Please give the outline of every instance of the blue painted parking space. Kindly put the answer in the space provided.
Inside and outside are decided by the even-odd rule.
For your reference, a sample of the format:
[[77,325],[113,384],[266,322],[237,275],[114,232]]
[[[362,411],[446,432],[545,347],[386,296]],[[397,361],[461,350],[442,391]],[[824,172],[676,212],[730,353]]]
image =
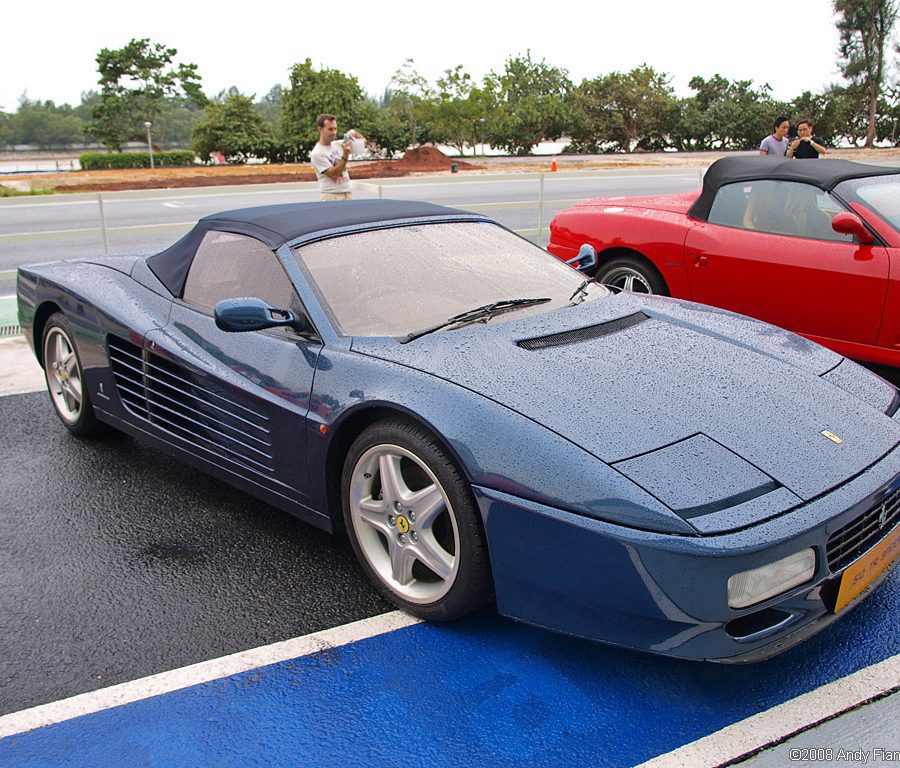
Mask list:
[[506,766],[631,766],[679,747],[820,686],[900,653],[896,624],[900,611],[900,578],[895,572],[876,593],[849,615],[808,642],[766,663],[735,667],[665,659],[581,641],[518,625],[487,613],[448,625],[420,624],[300,658],[63,722],[0,740],[0,766],[14,766],[314,766],[477,765]]

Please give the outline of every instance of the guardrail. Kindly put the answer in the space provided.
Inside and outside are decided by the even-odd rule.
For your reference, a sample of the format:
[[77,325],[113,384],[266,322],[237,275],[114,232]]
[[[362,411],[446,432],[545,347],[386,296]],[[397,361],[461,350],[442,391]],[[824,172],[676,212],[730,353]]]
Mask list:
[[[638,177],[672,173],[691,174],[696,171],[699,187],[705,171],[704,167],[677,169],[669,168],[643,169],[639,171],[607,170],[496,174],[475,177],[470,175],[408,178],[383,180],[361,180],[352,182],[356,190],[372,190],[378,198],[383,198],[387,190],[450,184],[493,184],[512,181],[535,185],[535,198],[526,200],[463,204],[452,206],[471,211],[487,213],[508,210],[536,208],[536,226],[513,230],[526,237],[532,238],[543,247],[549,230],[548,208],[574,204],[584,198],[550,198],[547,194],[548,182],[576,179],[608,179],[617,176]],[[80,204],[97,206],[99,227],[0,234],[0,244],[77,236],[95,236],[100,239],[105,253],[110,253],[110,235],[162,232],[186,232],[196,221],[126,226],[109,226],[106,219],[105,202],[125,200],[162,199],[280,193],[294,191],[308,191],[315,194],[317,187],[315,182],[296,182],[284,184],[252,185],[266,189],[255,189],[245,186],[236,192],[218,187],[76,194],[66,195],[63,200],[37,200],[33,197],[8,198],[0,200],[2,206],[30,206]],[[421,199],[429,199],[426,193]]]

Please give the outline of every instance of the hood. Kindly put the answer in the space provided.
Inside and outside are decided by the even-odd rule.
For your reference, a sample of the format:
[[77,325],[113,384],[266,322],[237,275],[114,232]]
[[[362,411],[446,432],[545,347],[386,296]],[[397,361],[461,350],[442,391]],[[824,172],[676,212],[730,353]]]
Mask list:
[[659,210],[682,214],[686,214],[698,196],[698,192],[676,194],[645,196],[624,196],[593,198],[574,205],[573,210],[587,208],[598,209],[602,212],[603,208],[644,208],[654,210]]
[[[666,298],[620,294],[545,314],[436,333],[406,344],[383,338],[354,338],[353,350],[421,370],[485,396],[552,430],[608,464],[623,462],[701,436],[703,446],[718,444],[728,456],[735,455],[801,499],[808,500],[840,484],[880,458],[900,442],[900,427],[878,410],[821,376],[839,364],[842,357],[787,331],[722,310]],[[823,435],[824,430],[840,437],[840,445]],[[694,450],[693,464],[705,460]],[[729,472],[728,459],[720,471]],[[685,451],[670,451],[675,458]]]

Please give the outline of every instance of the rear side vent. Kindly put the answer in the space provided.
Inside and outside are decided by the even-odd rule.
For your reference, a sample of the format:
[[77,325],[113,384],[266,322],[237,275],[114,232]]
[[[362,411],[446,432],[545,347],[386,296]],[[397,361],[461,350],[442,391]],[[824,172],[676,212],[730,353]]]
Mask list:
[[222,463],[237,465],[257,474],[272,476],[276,470],[269,418],[222,392],[212,391],[210,383],[198,378],[186,369],[121,339],[108,337],[109,358],[118,394],[126,408],[139,418],[149,422],[192,444],[202,452],[213,455]]
[[625,330],[650,318],[642,312],[636,313],[608,322],[551,335],[522,340],[516,343],[522,348],[531,351],[570,344],[579,343],[605,336]]

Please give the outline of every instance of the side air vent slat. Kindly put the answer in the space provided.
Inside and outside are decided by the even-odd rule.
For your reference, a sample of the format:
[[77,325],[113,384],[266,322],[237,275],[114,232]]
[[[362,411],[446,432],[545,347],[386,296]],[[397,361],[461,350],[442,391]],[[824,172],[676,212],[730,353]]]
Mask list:
[[215,385],[203,377],[193,375],[191,371],[122,339],[110,336],[108,340],[108,354],[117,392],[124,407],[136,417],[192,444],[196,449],[219,463],[240,467],[253,474],[271,477],[276,472],[269,418],[243,403],[210,388]]
[[649,319],[642,311],[608,322],[551,335],[517,341],[519,347],[531,351],[583,342],[599,338],[623,331]]

